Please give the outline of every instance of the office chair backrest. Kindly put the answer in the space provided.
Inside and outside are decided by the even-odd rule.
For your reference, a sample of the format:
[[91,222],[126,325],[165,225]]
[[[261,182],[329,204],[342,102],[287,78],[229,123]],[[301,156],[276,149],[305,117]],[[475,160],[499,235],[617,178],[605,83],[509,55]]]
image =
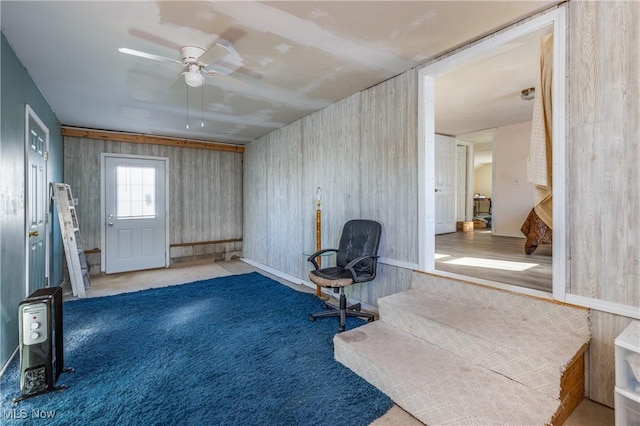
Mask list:
[[[344,225],[337,253],[336,265],[340,267],[344,267],[352,260],[365,255],[376,255],[378,250],[381,234],[381,224],[375,221],[358,219],[349,221]],[[356,265],[354,269],[356,272],[375,276],[375,268],[377,263],[375,259],[366,259]]]

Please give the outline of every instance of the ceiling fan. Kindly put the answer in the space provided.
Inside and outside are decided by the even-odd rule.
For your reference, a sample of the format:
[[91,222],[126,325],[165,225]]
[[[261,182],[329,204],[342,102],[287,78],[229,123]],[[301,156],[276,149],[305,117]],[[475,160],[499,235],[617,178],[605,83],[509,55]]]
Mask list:
[[214,77],[222,77],[231,80],[232,82],[247,86],[249,84],[223,73],[204,69],[215,64],[223,58],[233,53],[239,56],[237,52],[228,41],[220,39],[210,48],[206,51],[200,47],[190,46],[185,46],[180,48],[180,53],[182,61],[122,47],[117,49],[122,53],[140,57],[160,62],[173,63],[181,66],[185,69],[178,75],[178,79],[183,76],[186,84],[192,87],[199,87],[204,84],[205,76]]

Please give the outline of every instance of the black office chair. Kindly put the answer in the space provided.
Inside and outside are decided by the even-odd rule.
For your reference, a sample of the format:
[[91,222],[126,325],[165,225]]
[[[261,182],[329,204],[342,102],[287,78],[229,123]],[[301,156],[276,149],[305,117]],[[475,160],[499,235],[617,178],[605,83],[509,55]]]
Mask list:
[[[338,332],[345,331],[345,322],[347,316],[366,318],[369,322],[374,320],[374,314],[361,312],[361,303],[348,306],[344,292],[344,287],[357,283],[372,281],[376,277],[378,250],[381,234],[381,224],[371,220],[351,220],[344,225],[338,249],[324,249],[317,252],[308,257],[308,261],[314,265],[315,270],[310,271],[309,279],[319,286],[332,288],[335,293],[340,292],[339,309],[325,303],[322,307],[330,310],[312,314],[309,319],[313,321],[317,318],[337,316],[340,320]],[[328,252],[336,252],[336,266],[320,269],[316,261],[317,257]]]

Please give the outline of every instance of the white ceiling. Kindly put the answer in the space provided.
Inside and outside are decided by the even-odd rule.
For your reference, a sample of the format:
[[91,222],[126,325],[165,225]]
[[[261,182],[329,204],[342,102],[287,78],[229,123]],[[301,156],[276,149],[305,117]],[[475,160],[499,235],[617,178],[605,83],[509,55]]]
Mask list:
[[481,130],[530,121],[533,113],[533,102],[521,99],[522,90],[535,86],[539,47],[541,37],[552,32],[552,24],[524,35],[512,41],[496,47],[436,78],[435,83],[436,98],[435,125],[438,133],[457,136],[461,140],[475,143],[492,141],[492,131],[482,133]]
[[438,133],[455,136],[457,140],[469,143],[474,145],[474,166],[477,170],[481,166],[493,163],[493,144],[497,127],[505,126],[530,121],[533,113],[533,101],[521,99],[522,90],[535,86],[539,47],[542,36],[552,32],[552,25],[544,27],[487,51],[476,57],[436,78],[436,103],[435,126]]
[[[63,125],[243,144],[420,64],[440,54],[560,2],[556,1],[374,1],[226,2],[144,1],[112,2],[4,1],[0,2],[1,30]],[[501,125],[522,122],[524,106],[499,106],[492,114],[487,107],[530,86],[531,74],[519,76],[525,53],[524,44],[507,48],[493,59],[501,70],[478,64],[469,75],[452,73],[435,82],[445,90],[447,102],[438,101],[437,120],[441,133],[456,134],[495,126],[497,113]],[[118,53],[118,48],[125,47],[179,60],[180,46],[212,47],[219,38],[230,41],[239,54],[226,57],[212,68],[249,83],[246,87],[220,77],[210,77],[202,89],[188,89],[190,129],[186,129],[187,89],[183,81],[174,82],[182,70],[179,65],[154,61]],[[489,88],[478,95],[472,87]],[[482,109],[470,98],[482,99]]]

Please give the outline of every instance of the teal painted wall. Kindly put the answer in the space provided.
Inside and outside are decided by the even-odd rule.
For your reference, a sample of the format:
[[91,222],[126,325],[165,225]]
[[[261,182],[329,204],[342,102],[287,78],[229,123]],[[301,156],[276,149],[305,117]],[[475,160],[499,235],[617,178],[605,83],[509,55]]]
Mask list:
[[[52,182],[62,181],[63,167],[63,154],[60,124],[55,114],[2,34],[0,49],[0,183],[0,366],[5,366],[18,344],[18,304],[25,296],[26,259],[25,216],[25,107],[28,103],[34,111],[49,129],[49,153],[48,172]],[[59,285],[62,281],[62,262],[63,252],[57,216],[50,215],[51,233],[50,285]]]

